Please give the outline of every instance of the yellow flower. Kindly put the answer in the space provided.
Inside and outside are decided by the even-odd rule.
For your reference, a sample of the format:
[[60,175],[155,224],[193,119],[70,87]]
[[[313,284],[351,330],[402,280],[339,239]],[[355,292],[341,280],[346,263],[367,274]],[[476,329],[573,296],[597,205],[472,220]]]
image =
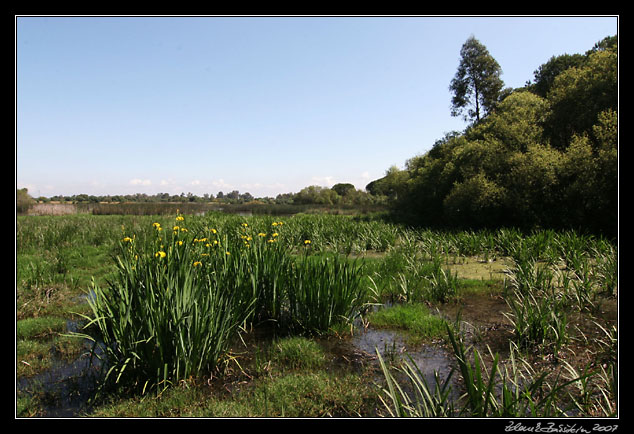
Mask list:
[[258,236],[263,237],[267,236],[266,235],[265,233],[260,233],[262,232],[258,233]]
[[154,224],[153,222],[153,227],[158,230],[162,230],[160,223],[156,222]]
[[242,223],[242,226],[246,228],[248,225],[247,223]]
[[208,248],[212,246],[212,244],[208,243],[206,243],[205,246],[206,247]]
[[304,243],[306,245],[310,244],[312,242],[309,240],[305,240]]
[[203,264],[199,261],[194,261],[193,264],[194,267],[199,266],[200,266]]
[[226,255],[230,255],[230,252],[228,251],[226,251]]
[[275,239],[271,239],[267,240],[268,243],[272,243],[276,241]]
[[179,230],[179,226],[173,226],[173,231],[178,231]]
[[212,228],[211,231],[214,235],[215,234],[217,233],[216,229]]
[[155,258],[156,257],[164,258],[166,255],[167,254],[163,251],[159,251],[155,254]]
[[272,234],[272,237],[277,237],[279,234],[276,232]]
[[273,222],[272,225],[272,226],[276,226],[279,224],[277,222]]
[[178,241],[178,245],[181,246],[182,246],[183,242],[184,241]]
[[131,243],[133,241],[132,238],[128,237],[125,237],[121,240],[124,242],[129,242]]
[[187,232],[188,231],[187,228],[182,227],[181,229],[180,227],[181,232]]
[[184,217],[183,217],[179,215],[179,216],[176,217],[176,221],[184,221]]

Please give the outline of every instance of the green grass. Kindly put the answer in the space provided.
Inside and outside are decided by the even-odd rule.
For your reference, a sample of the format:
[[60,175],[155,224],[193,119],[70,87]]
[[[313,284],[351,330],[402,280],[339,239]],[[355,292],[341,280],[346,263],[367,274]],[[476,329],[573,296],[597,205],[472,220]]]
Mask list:
[[313,340],[298,336],[292,336],[286,338],[280,339],[273,344],[271,359],[273,363],[286,369],[312,369],[324,367],[326,363],[326,356],[322,348]]
[[112,405],[106,405],[90,415],[94,417],[223,417],[227,418],[240,417],[301,417],[305,418],[322,417],[358,417],[368,413],[377,402],[375,390],[369,386],[366,379],[350,374],[344,375],[322,371],[315,372],[295,372],[282,376],[261,379],[255,384],[230,394],[211,394],[203,388],[173,388],[158,397],[137,398],[122,401]]
[[63,318],[53,317],[39,317],[35,318],[29,318],[17,321],[16,330],[16,335],[17,339],[23,339],[41,337],[48,335],[54,335],[66,330],[65,329],[67,320]]
[[401,304],[383,308],[369,315],[369,321],[371,325],[375,327],[396,328],[406,331],[408,336],[415,341],[420,342],[425,339],[438,338],[446,336],[446,321],[440,317],[431,313],[428,307],[421,303],[413,303],[409,304]]
[[304,337],[291,336],[274,340],[262,351],[255,353],[254,359],[241,367],[242,376],[247,375],[250,381],[240,381],[240,377],[216,389],[202,384],[171,388],[158,396],[154,395],[121,400],[114,404],[104,405],[90,415],[97,417],[358,417],[374,410],[378,402],[375,387],[364,374],[329,369],[325,352],[316,341]]

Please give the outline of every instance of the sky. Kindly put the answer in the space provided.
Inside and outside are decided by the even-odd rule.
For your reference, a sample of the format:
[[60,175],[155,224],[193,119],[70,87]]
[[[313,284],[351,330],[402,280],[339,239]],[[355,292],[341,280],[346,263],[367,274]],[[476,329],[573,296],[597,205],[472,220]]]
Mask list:
[[310,184],[330,187],[336,183],[353,183],[359,190],[384,175],[389,166],[403,167],[408,159],[426,152],[449,131],[462,131],[468,124],[460,117],[451,117],[449,84],[459,66],[461,45],[472,35],[483,44],[500,65],[505,87],[518,88],[534,78],[534,71],[554,55],[584,53],[605,37],[617,35],[618,16],[276,16],[223,17],[217,16],[15,16],[15,154],[16,188],[27,188],[32,196],[188,193],[199,195],[237,190],[261,197],[299,191]]

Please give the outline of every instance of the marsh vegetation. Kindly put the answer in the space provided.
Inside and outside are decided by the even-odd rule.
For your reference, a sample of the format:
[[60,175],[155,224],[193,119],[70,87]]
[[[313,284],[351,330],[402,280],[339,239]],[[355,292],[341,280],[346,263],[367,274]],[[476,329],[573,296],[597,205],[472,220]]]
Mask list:
[[[388,416],[463,417],[499,416],[503,417],[618,416],[618,255],[613,241],[569,231],[520,231],[512,229],[469,231],[439,231],[411,228],[372,218],[339,215],[243,216],[212,212],[205,215],[107,215],[29,216],[17,218],[16,330],[17,417],[68,415],[76,416],[303,417],[367,417]],[[62,379],[45,374],[73,364],[77,368]]]

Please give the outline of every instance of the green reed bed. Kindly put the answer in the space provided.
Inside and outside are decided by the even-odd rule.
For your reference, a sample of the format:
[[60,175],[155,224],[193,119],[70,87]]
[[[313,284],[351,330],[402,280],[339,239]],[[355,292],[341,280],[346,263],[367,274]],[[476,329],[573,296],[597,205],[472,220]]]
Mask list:
[[302,240],[299,259],[291,253],[298,249],[285,241],[283,223],[273,221],[266,229],[259,219],[255,228],[244,222],[232,228],[224,221],[219,227],[211,221],[194,221],[190,226],[180,214],[171,225],[165,226],[158,222],[153,223],[153,235],[138,238],[132,233],[121,238],[116,258],[117,274],[106,286],[94,285],[94,296],[88,300],[93,314],[88,316],[87,336],[104,349],[107,362],[106,382],[141,391],[156,390],[189,378],[208,374],[217,370],[240,328],[264,321],[273,321],[281,328],[309,333],[326,331],[337,324],[350,321],[359,313],[366,301],[365,291],[361,285],[361,271],[359,266],[339,257],[309,257],[312,240]]

